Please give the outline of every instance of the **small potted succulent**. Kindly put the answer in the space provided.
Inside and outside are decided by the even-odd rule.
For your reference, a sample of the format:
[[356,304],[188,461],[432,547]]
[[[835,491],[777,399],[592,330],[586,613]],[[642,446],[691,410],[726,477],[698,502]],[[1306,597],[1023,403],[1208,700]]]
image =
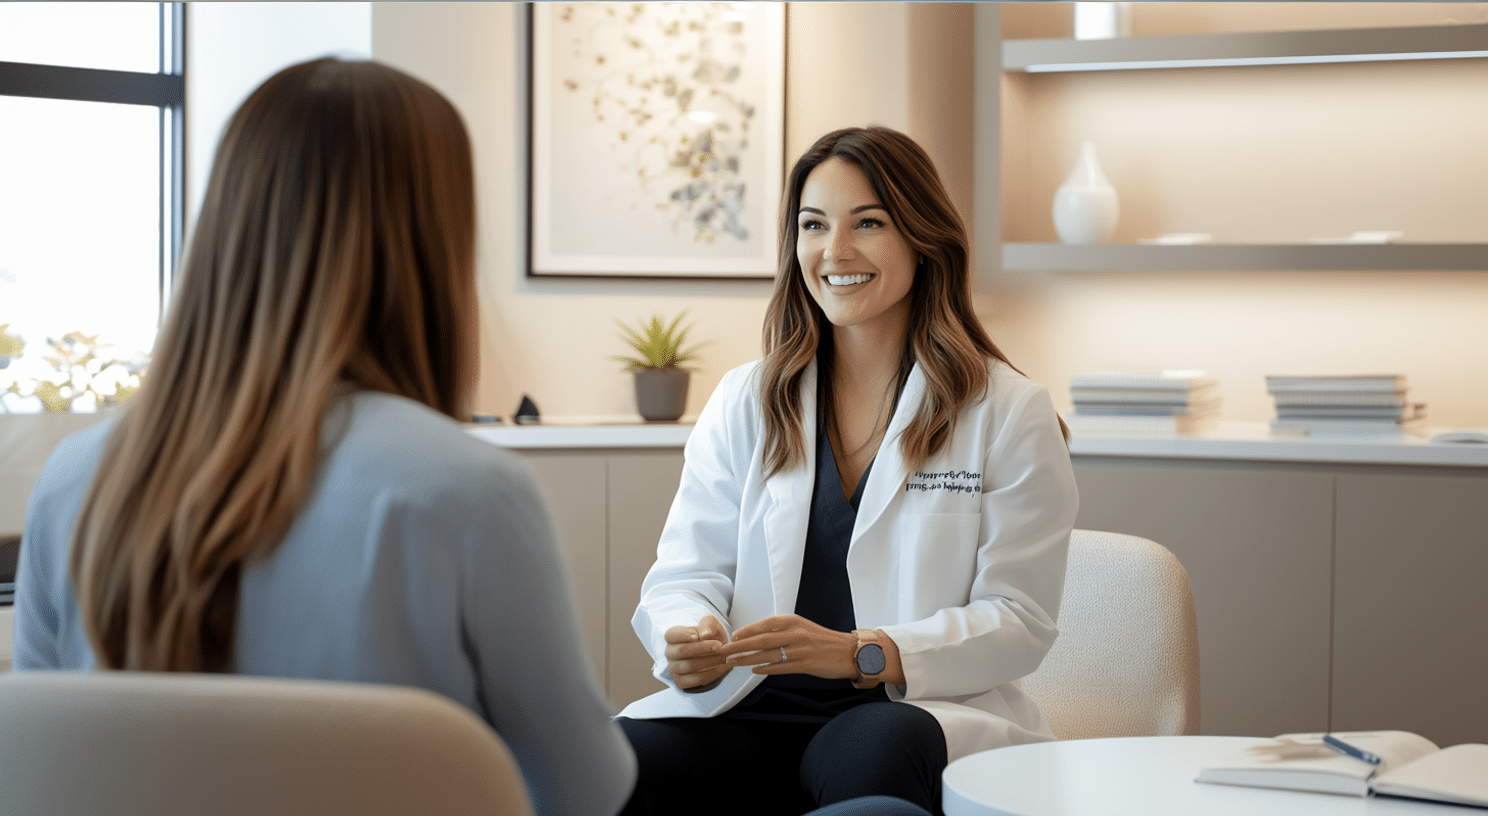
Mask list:
[[617,321],[622,337],[633,350],[636,356],[615,356],[610,358],[625,364],[625,371],[634,373],[636,406],[639,414],[648,421],[676,421],[685,411],[690,371],[681,365],[696,358],[696,344],[684,349],[684,344],[691,327],[680,325],[687,314],[685,310],[669,323],[665,323],[659,315],[653,315],[649,322],[641,321],[638,330]]

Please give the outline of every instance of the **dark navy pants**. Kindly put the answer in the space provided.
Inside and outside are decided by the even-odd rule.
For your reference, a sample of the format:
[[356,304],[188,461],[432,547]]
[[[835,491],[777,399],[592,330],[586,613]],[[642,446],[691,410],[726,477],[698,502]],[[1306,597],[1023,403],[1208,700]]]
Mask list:
[[[832,816],[899,816],[920,811],[898,808],[907,802],[939,815],[941,775],[948,762],[944,734],[933,716],[911,704],[873,701],[850,709],[821,724],[728,717],[642,720],[623,718],[618,720],[637,755],[640,779],[623,816],[672,816],[689,812],[719,816],[800,815],[822,806],[839,805]],[[893,797],[904,802],[851,802],[869,796]]]

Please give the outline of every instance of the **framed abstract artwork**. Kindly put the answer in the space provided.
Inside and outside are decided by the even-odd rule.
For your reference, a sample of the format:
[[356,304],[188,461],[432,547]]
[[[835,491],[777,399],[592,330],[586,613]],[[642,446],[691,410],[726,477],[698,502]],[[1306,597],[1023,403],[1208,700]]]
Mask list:
[[784,3],[538,3],[531,5],[531,91],[529,229],[529,275],[542,276],[770,278],[775,274],[784,140]]

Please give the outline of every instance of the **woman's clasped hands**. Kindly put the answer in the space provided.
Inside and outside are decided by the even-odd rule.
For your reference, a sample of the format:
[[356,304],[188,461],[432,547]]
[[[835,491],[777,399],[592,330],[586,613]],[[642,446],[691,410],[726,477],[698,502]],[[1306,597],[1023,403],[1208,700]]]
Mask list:
[[729,637],[715,616],[706,615],[694,626],[675,626],[665,630],[664,637],[667,644],[664,651],[669,670],[679,689],[693,693],[706,691],[716,686],[732,668],[719,652]]
[[735,666],[750,666],[756,674],[771,675],[801,673],[829,679],[858,677],[854,657],[858,640],[854,634],[829,629],[799,615],[787,614],[768,617],[739,628],[730,639],[715,616],[704,616],[695,627],[679,626],[667,630],[665,655],[674,679],[681,690],[696,692],[711,689]]

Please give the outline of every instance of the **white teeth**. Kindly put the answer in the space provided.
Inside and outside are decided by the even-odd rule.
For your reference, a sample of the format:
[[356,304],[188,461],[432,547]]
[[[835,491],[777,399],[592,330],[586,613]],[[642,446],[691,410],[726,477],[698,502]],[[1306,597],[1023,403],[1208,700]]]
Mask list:
[[869,274],[855,274],[853,275],[830,275],[826,276],[829,284],[836,286],[857,284],[869,281],[873,276]]

